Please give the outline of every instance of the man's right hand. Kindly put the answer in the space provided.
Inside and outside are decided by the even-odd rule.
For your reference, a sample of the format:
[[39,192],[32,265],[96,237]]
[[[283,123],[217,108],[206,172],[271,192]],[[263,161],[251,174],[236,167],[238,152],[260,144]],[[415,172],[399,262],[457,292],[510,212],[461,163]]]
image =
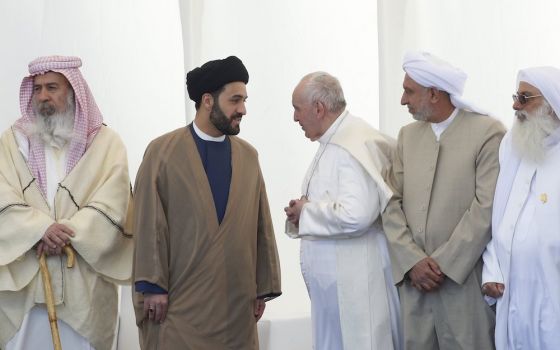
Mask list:
[[437,290],[443,281],[445,277],[436,261],[430,257],[426,257],[420,261],[409,271],[408,275],[411,281],[412,286],[423,292],[428,292]]
[[49,248],[52,250],[56,250],[58,248],[62,248],[70,242],[70,238],[75,236],[74,232],[66,226],[62,224],[54,223],[48,227],[42,238],[42,242]]
[[500,298],[503,294],[505,289],[504,284],[495,282],[487,282],[489,283],[484,283],[482,287],[482,292],[486,295],[495,298]]
[[168,294],[154,294],[144,293],[144,302],[143,306],[144,312],[144,317],[155,322],[160,323],[164,322],[167,313],[168,305]]

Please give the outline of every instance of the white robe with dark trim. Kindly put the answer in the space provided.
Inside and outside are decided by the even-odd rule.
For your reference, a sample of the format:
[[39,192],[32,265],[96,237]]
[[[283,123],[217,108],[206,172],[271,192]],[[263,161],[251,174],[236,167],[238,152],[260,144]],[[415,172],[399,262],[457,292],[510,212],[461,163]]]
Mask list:
[[89,148],[71,172],[59,183],[51,206],[41,192],[33,178],[15,138],[13,129],[6,130],[0,139],[0,241],[0,348],[4,348],[20,327],[25,315],[36,305],[45,305],[44,294],[36,252],[33,248],[54,221],[66,225],[75,232],[75,237],[71,238],[71,243],[76,253],[76,265],[71,269],[66,269],[66,256],[54,256],[46,258],[51,278],[58,319],[64,321],[98,350],[109,349],[113,342],[118,313],[117,283],[127,283],[130,279],[132,263],[132,240],[128,230],[124,226],[130,199],[130,182],[125,148],[119,137],[107,127],[102,127]]

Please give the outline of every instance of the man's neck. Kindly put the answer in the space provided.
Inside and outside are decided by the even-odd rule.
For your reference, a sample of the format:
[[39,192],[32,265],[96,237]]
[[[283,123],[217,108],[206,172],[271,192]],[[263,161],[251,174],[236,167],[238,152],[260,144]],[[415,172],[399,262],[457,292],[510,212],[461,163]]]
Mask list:
[[200,112],[197,112],[195,117],[194,122],[198,128],[200,130],[206,134],[213,137],[218,137],[223,136],[223,133],[222,133],[217,129],[214,126],[210,121],[209,119],[209,115],[203,115],[198,113]]
[[448,119],[452,114],[455,109],[456,108],[452,105],[448,105],[450,106],[445,106],[441,108],[434,110],[434,112],[432,116],[429,120],[429,122],[434,123],[440,123]]

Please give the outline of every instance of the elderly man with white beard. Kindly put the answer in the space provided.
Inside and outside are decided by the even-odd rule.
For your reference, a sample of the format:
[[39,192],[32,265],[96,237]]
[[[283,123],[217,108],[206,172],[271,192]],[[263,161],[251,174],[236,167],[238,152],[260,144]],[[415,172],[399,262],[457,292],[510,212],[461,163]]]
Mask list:
[[[133,241],[125,226],[131,191],[125,147],[117,134],[103,124],[103,118],[87,84],[80,72],[81,60],[76,57],[51,56],[38,58],[29,64],[29,75],[23,79],[20,90],[21,118],[0,137],[0,349],[44,349],[50,347],[51,339],[43,283],[39,269],[39,256],[46,254],[46,265],[50,275],[61,341],[63,349],[111,349],[114,341],[118,314],[117,284],[127,282],[131,277]],[[65,245],[71,245],[76,254],[73,268],[66,269]]]
[[512,129],[504,138],[500,147],[500,170],[495,196],[492,223],[492,238],[483,256],[484,261],[482,289],[490,304],[497,300],[495,341],[497,350],[512,349],[560,349],[560,343],[560,226],[560,121],[558,117],[560,110],[560,70],[552,67],[537,67],[521,70],[518,75],[518,91],[513,97],[516,120]]

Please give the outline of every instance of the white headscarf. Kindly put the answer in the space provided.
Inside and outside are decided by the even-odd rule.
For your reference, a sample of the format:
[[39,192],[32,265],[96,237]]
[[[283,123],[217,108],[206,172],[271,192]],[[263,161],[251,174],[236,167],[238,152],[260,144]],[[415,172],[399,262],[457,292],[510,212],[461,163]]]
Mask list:
[[461,69],[457,68],[433,55],[427,52],[407,52],[404,57],[403,62],[403,70],[407,73],[409,77],[422,86],[427,87],[434,87],[449,93],[451,102],[456,108],[469,110],[481,114],[487,114],[487,113],[462,97],[467,76]]
[[540,90],[542,95],[551,106],[556,114],[557,117],[560,118],[560,70],[554,67],[548,66],[544,66],[542,67],[535,67],[523,69],[518,72],[517,81],[517,85],[519,88],[519,82],[522,81],[526,82]]

